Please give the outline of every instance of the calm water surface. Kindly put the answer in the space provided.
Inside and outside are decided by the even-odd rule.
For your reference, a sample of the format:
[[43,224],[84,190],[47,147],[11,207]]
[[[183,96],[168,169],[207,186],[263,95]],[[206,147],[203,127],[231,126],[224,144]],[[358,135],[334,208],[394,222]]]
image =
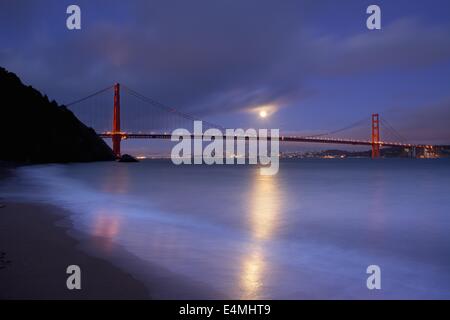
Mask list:
[[[0,185],[0,195],[4,197],[53,203],[70,209],[74,227],[95,239],[98,251],[125,269],[129,265],[114,255],[114,248],[120,246],[141,260],[140,266],[128,268],[131,273],[148,284],[154,297],[196,298],[200,291],[178,290],[176,284],[168,285],[173,294],[162,293],[155,281],[155,277],[161,280],[160,287],[176,278],[205,289],[205,298],[229,297],[255,299],[352,298],[450,298],[450,161],[397,159],[375,161],[356,159],[352,160],[311,160],[281,161],[279,174],[272,176],[261,176],[255,166],[174,166],[170,161],[148,160],[137,164],[107,163],[34,166],[19,168],[18,175]],[[372,264],[380,265],[382,272],[382,291],[369,291],[366,287],[366,267]],[[145,272],[147,264],[151,272]]]

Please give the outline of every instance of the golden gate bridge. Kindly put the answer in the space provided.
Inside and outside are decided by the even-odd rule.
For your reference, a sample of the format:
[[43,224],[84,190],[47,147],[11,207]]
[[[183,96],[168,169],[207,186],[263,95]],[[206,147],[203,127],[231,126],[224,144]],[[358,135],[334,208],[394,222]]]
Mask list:
[[[73,111],[80,120],[88,126],[93,128],[100,137],[106,139],[112,139],[113,152],[117,157],[121,157],[121,141],[127,139],[171,139],[171,132],[178,128],[186,128],[192,125],[194,121],[201,120],[192,115],[167,106],[157,101],[145,96],[126,86],[117,83],[65,105]],[[379,114],[371,114],[370,139],[364,140],[358,139],[330,137],[332,135],[352,129],[363,124],[367,119],[361,120],[348,126],[329,132],[313,135],[286,135],[280,134],[279,140],[285,142],[294,142],[332,144],[364,146],[371,146],[372,158],[379,158],[381,154],[379,150],[383,147],[395,147],[407,149],[413,158],[419,148],[423,152],[428,152],[439,147],[434,145],[416,144],[410,143],[388,122],[380,118]],[[388,133],[393,136],[395,140],[381,140],[380,127]],[[223,127],[207,121],[201,121],[207,128],[223,129]],[[111,95],[113,91],[113,101],[111,109]],[[249,139],[250,137],[243,137],[233,136],[239,138]],[[107,106],[105,108],[99,107],[99,105]]]

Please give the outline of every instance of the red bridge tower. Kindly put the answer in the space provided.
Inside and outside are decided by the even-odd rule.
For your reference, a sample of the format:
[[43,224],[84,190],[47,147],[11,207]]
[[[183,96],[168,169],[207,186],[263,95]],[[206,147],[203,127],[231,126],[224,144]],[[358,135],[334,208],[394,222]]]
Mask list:
[[112,137],[113,151],[117,158],[121,156],[121,150],[120,150],[122,135],[121,136],[120,121],[120,85],[121,84],[117,83],[114,86],[114,100],[113,123],[113,128]]
[[372,159],[375,159],[380,157],[380,143],[379,145],[380,140],[379,121],[379,114],[372,114],[372,132],[371,136],[372,142]]

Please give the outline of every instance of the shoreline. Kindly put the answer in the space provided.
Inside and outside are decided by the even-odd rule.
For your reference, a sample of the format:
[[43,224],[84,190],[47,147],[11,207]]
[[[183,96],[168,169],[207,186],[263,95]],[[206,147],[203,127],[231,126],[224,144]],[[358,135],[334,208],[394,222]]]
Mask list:
[[[2,198],[0,203],[4,205],[0,210],[0,299],[149,299],[150,295],[144,284],[134,278],[129,274],[106,260],[88,254],[79,248],[80,244],[75,237],[67,234],[74,231],[60,221],[64,219],[62,209],[49,205],[26,203],[5,202]],[[81,267],[81,290],[67,290],[66,281],[69,276],[66,272],[66,267],[74,264]]]

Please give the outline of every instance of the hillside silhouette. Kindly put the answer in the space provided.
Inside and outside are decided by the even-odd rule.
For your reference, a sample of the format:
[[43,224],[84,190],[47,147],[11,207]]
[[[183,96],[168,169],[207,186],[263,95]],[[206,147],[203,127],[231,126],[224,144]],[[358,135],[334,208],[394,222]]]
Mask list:
[[55,101],[51,101],[31,86],[25,86],[16,75],[0,67],[0,160],[34,163],[69,162],[81,162],[111,160],[115,159],[113,152],[105,142],[97,136],[93,129],[89,128],[76,118],[74,114],[64,106],[58,105]]

